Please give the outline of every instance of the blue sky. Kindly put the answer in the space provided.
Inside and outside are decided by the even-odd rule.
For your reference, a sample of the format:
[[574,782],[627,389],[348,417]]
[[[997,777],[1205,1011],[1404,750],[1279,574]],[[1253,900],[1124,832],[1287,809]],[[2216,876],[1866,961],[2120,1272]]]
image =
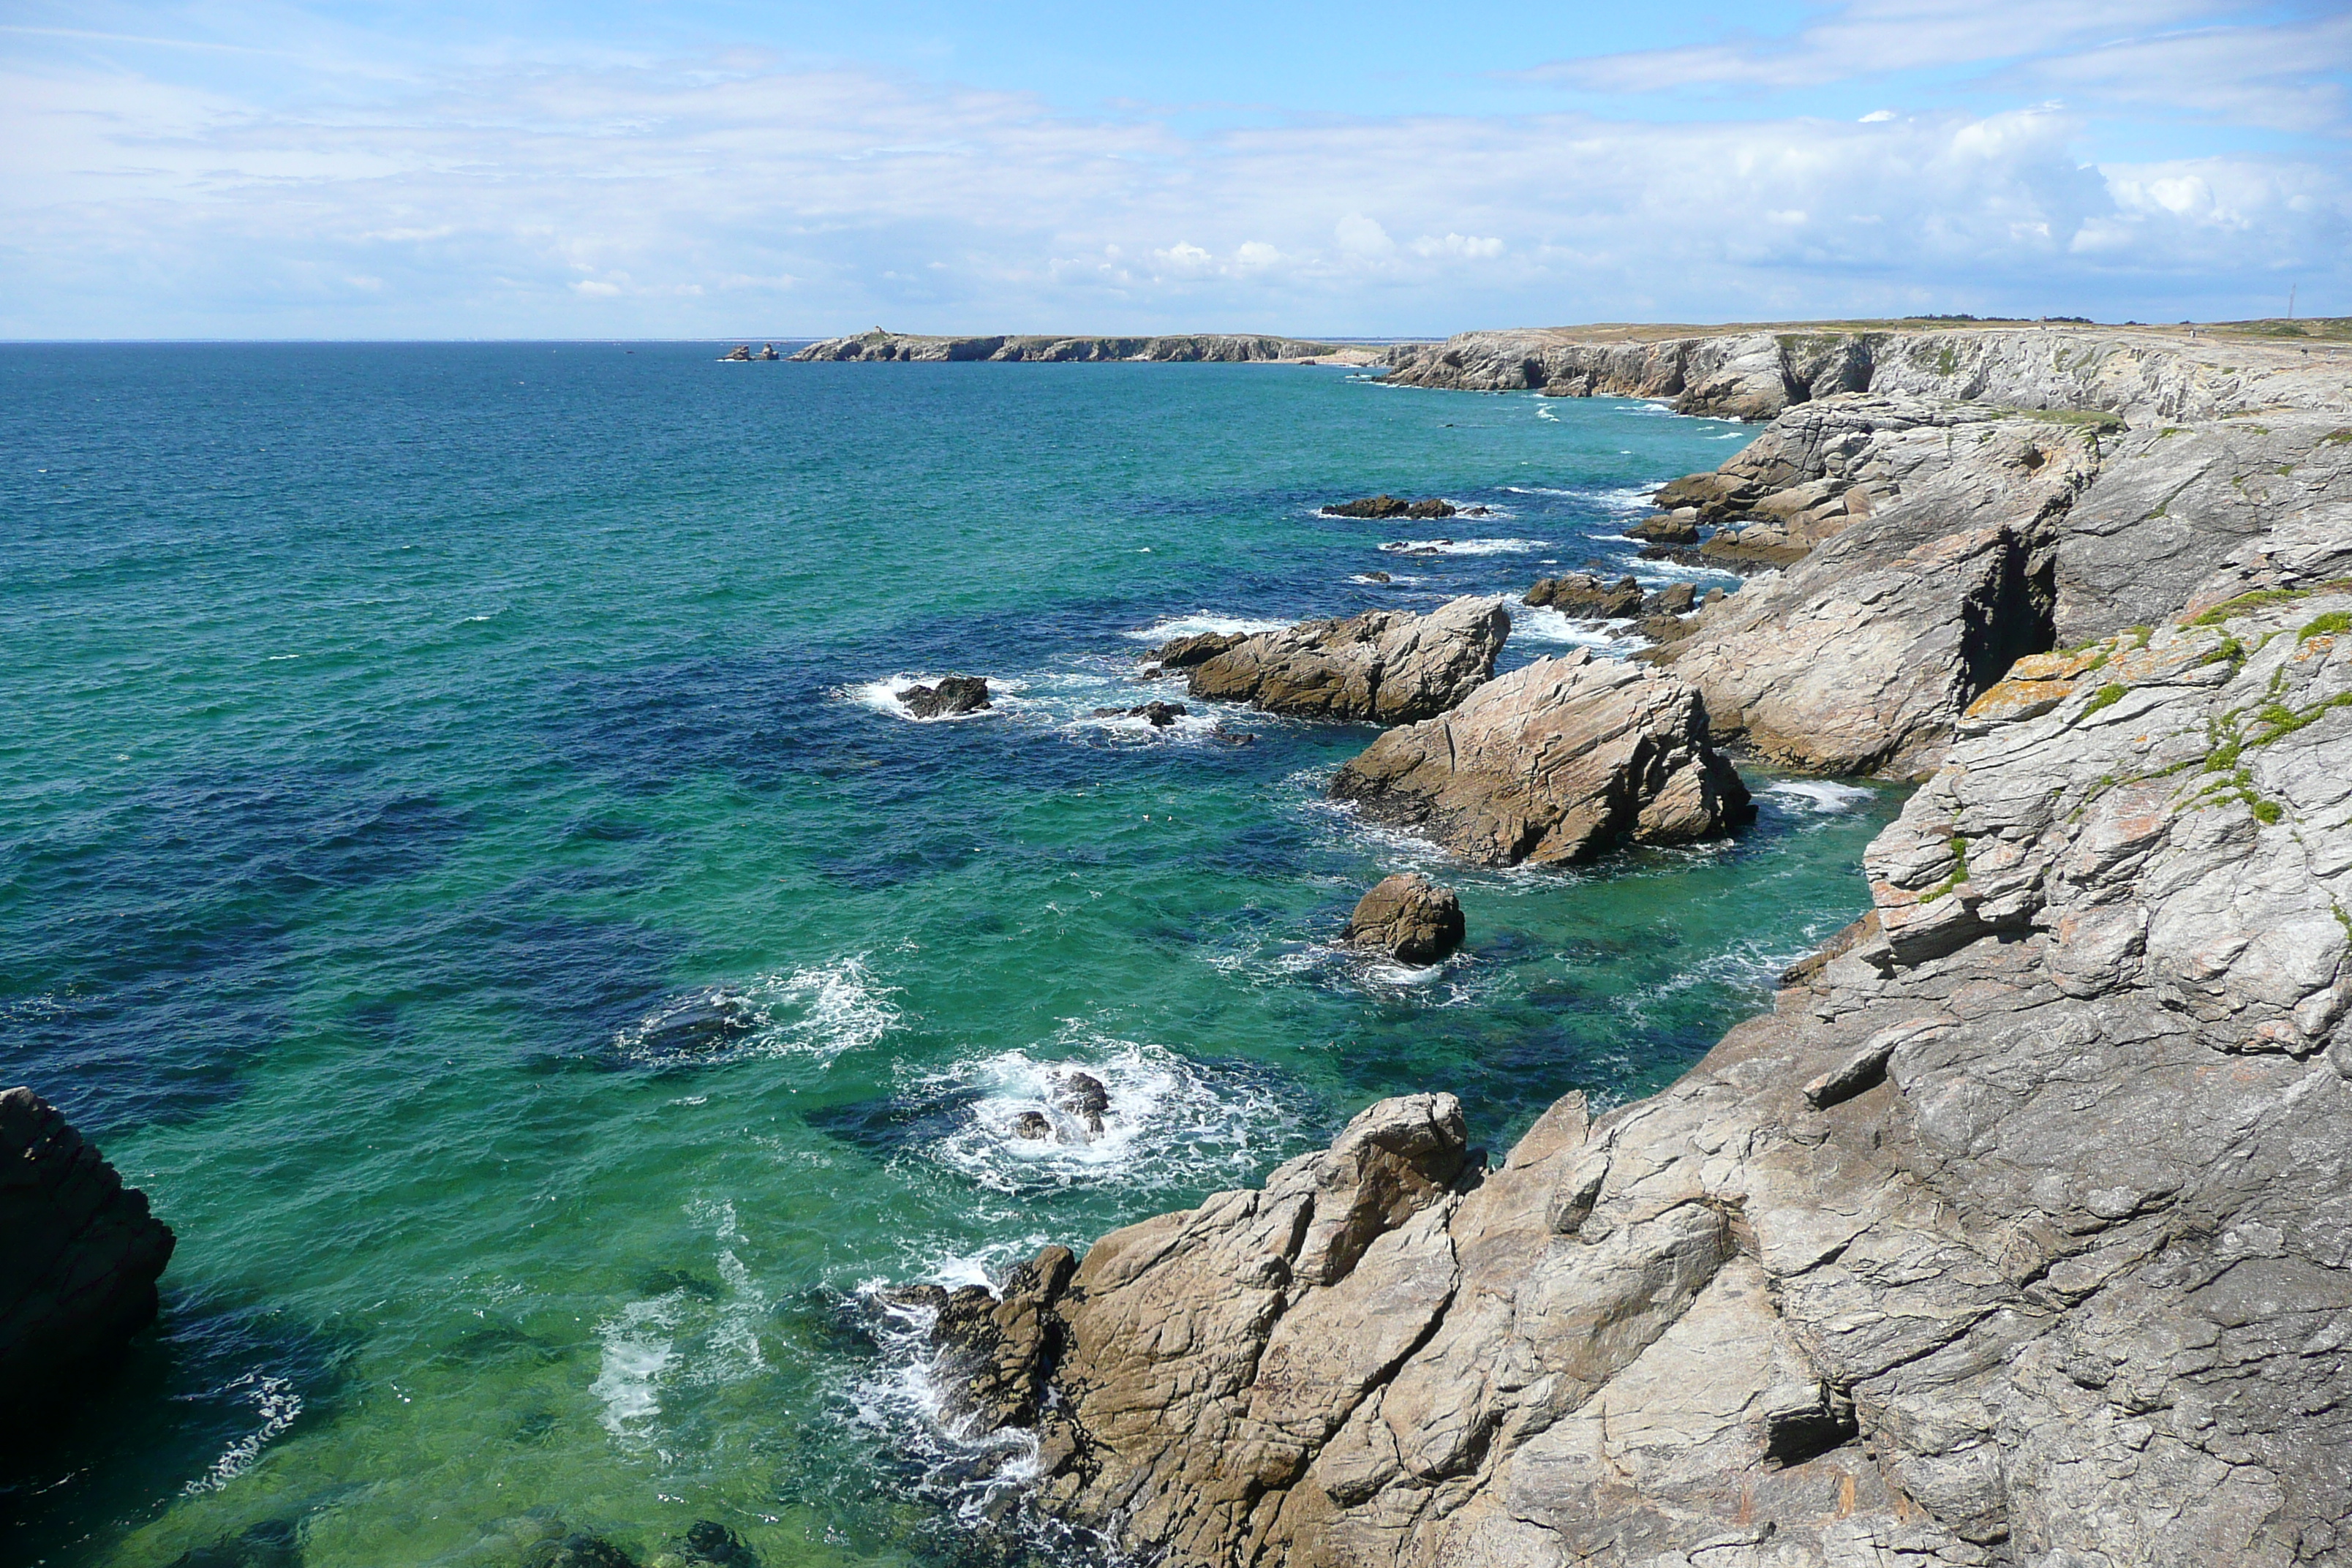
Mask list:
[[903,331],[1250,330],[1390,335],[1580,321],[1723,321],[1936,311],[2182,320],[2298,313],[2352,313],[2352,7],[2172,0],[1832,0],[1812,5],[1129,5],[622,3],[340,4],[5,0],[0,26],[0,336],[352,338],[809,335],[884,324]]

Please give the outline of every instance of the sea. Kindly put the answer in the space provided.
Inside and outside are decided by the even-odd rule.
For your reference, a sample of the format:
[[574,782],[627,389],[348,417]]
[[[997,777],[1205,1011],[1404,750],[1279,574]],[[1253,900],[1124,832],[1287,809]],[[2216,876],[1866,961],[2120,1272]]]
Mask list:
[[[1398,389],[1349,369],[1266,365],[721,363],[722,344],[0,346],[0,1075],[58,1103],[178,1234],[159,1323],[0,1478],[0,1562],[31,1565],[504,1568],[571,1535],[651,1564],[715,1523],[766,1566],[1059,1562],[1095,1551],[1031,1517],[1020,1441],[975,1439],[945,1416],[901,1285],[983,1283],[1022,1257],[1251,1184],[1384,1095],[1450,1089],[1496,1153],[1563,1092],[1612,1105],[1662,1088],[1769,997],[1776,972],[1867,907],[1858,858],[1901,803],[1892,785],[1748,773],[1759,818],[1720,845],[1619,853],[1577,870],[1475,869],[1325,801],[1328,776],[1376,732],[1198,704],[1171,728],[1094,712],[1183,694],[1142,672],[1162,639],[1525,589],[1564,569],[1739,589],[1738,579],[1641,559],[1622,531],[1659,480],[1723,462],[1755,433],[1644,402]],[[1336,944],[1355,898],[1401,868],[1458,889],[1470,936],[1455,959],[1410,969]],[[1622,658],[1632,629],[1517,608],[1504,667],[1580,647]],[[1103,1133],[1024,1140],[1013,1127],[1075,1068],[1108,1088]],[[917,722],[894,694],[948,673],[991,682],[984,713]],[[1383,491],[1487,510],[1430,522],[1334,520],[1322,504]]]

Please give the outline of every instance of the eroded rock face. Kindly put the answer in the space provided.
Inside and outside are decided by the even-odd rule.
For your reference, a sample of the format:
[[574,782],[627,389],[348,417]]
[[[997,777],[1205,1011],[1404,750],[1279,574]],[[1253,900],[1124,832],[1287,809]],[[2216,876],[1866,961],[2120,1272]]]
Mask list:
[[1374,1107],[1331,1150],[1278,1169],[1262,1192],[1228,1194],[1104,1238],[1060,1291],[1022,1287],[1066,1335],[1037,1415],[1046,1504],[1172,1564],[1311,1563],[1377,1568],[1591,1563],[2195,1568],[2344,1563],[2352,1542],[2352,592],[2258,602],[2213,623],[2110,639],[2071,690],[2022,718],[1987,711],[1867,855],[1873,912],[1672,1089],[1591,1121],[1580,1096],[1556,1104],[1482,1182],[1449,1173],[1464,1142],[1440,1096]]
[[1489,677],[1510,627],[1509,615],[1498,600],[1466,597],[1452,601],[1424,616],[1400,611],[1371,611],[1346,620],[1310,621],[1281,631],[1253,636],[1193,668],[1188,691],[1196,698],[1248,702],[1271,711],[1307,717],[1395,724],[1418,721],[1452,707]]
[[1190,668],[1234,647],[1246,639],[1243,635],[1208,633],[1175,638],[1162,645],[1149,657],[1165,669]]
[[0,1413],[23,1422],[77,1379],[102,1374],[130,1336],[154,1320],[158,1308],[157,1282],[174,1248],[173,1232],[151,1215],[143,1194],[124,1186],[114,1168],[49,1105],[26,1087],[0,1093]]
[[1378,948],[1402,963],[1417,965],[1433,963],[1460,947],[1467,929],[1457,896],[1418,872],[1392,873],[1365,893],[1351,913],[1341,939],[1347,942]]
[[1580,651],[1541,660],[1483,685],[1452,713],[1388,733],[1338,771],[1329,792],[1376,819],[1422,830],[1466,859],[1484,864],[1559,864],[1590,858],[1623,842],[1675,845],[1717,836],[1748,816],[1748,795],[1735,769],[1711,745],[1706,708],[1693,689],[1668,675]]

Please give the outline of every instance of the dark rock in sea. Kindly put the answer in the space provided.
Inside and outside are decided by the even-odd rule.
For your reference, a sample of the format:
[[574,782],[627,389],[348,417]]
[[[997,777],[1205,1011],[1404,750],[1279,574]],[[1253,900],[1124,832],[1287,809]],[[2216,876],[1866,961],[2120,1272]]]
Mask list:
[[1100,1135],[1110,1103],[1107,1088],[1097,1078],[1082,1070],[1073,1069],[1057,1077],[1050,1098],[1056,1107],[1073,1117],[1091,1135]]
[[[1456,515],[1456,509],[1442,499],[1431,498],[1416,502],[1384,494],[1327,506],[1320,510],[1325,516],[1373,520],[1404,518],[1415,520],[1434,520]],[[1485,509],[1479,509],[1478,515],[1485,515]]]
[[949,676],[933,686],[916,686],[898,694],[900,704],[918,720],[959,715],[991,708],[992,704],[988,684],[984,679],[961,676]]
[[1364,574],[1368,582],[1385,584],[1392,581],[1391,574],[1385,571],[1380,571],[1376,570]]
[[700,1520],[690,1526],[685,1537],[683,1554],[688,1562],[714,1564],[721,1568],[758,1568],[758,1557],[735,1531],[715,1521]]
[[1244,638],[1243,635],[1200,634],[1173,639],[1164,644],[1150,657],[1166,670],[1193,668],[1239,645]]
[[940,1384],[948,1392],[951,1415],[979,1417],[982,1429],[1034,1425],[1062,1335],[1060,1321],[1044,1309],[1046,1301],[1062,1292],[1076,1265],[1074,1256],[1066,1247],[1049,1247],[1009,1272],[1000,1295],[978,1285],[952,1290],[939,1308],[931,1342],[940,1352]]
[[740,345],[722,357],[726,362],[749,362],[752,356],[748,345]]
[[1524,596],[1523,603],[1532,606],[1549,606],[1576,618],[1599,619],[1632,618],[1641,613],[1645,595],[1634,578],[1627,575],[1612,586],[1588,574],[1573,573],[1538,581]]
[[56,1110],[26,1087],[0,1093],[0,1418],[21,1433],[46,1406],[110,1369],[130,1336],[153,1321],[160,1304],[156,1283],[174,1250],[174,1233],[151,1215],[143,1194],[123,1185],[116,1170]]
[[1238,746],[1255,744],[1259,738],[1255,732],[1229,731],[1220,725],[1212,731],[1213,738],[1223,744]]
[[1658,513],[1627,529],[1627,535],[1654,544],[1681,545],[1697,545],[1701,540],[1696,509],[1687,508],[1678,511]]
[[1172,726],[1178,719],[1186,715],[1188,710],[1184,705],[1156,700],[1132,708],[1105,707],[1094,709],[1088,716],[1098,719],[1143,718],[1154,728],[1165,728]]
[[722,985],[667,1004],[625,1035],[625,1042],[635,1054],[660,1057],[687,1056],[718,1050],[761,1026],[766,1015],[740,990]]
[[1021,1112],[1013,1121],[1010,1131],[1013,1137],[1026,1141],[1051,1141],[1054,1136],[1054,1128],[1050,1118],[1041,1111],[1033,1110]]
[[1484,505],[1474,505],[1460,510],[1458,515],[1465,517],[1482,518],[1493,515],[1491,509]]
[[1391,874],[1369,890],[1356,904],[1342,936],[1347,942],[1381,948],[1401,963],[1421,966],[1434,963],[1459,948],[1466,932],[1464,916],[1456,895],[1418,872]]

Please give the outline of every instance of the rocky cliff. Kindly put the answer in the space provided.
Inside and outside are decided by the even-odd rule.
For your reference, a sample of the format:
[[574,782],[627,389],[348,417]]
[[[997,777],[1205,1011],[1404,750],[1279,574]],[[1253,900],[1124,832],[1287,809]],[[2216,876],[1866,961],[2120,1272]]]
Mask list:
[[[1776,529],[1792,563],[1708,609],[1654,658],[1768,755],[1826,770],[1880,766],[1927,778],[1865,857],[1871,910],[1670,1090],[1595,1118],[1571,1095],[1490,1170],[1444,1094],[1383,1102],[1265,1184],[1112,1234],[1078,1258],[1055,1248],[940,1325],[941,1372],[971,1390],[971,1419],[1034,1435],[1040,1505],[1136,1552],[1181,1564],[1640,1564],[1664,1568],[2352,1564],[2352,399],[2294,355],[2218,347],[2163,357],[2113,340],[2093,363],[1998,347],[2033,334],[1975,332],[1976,379],[1853,341],[1828,370],[1784,359],[1775,426],[1745,455],[1674,497],[1724,526]],[[1637,390],[1681,396],[1739,361],[1685,357]],[[1432,385],[1512,373],[1466,353]]]
[[1463,333],[1436,345],[1401,345],[1388,353],[1389,379],[1401,384],[1475,391],[1532,389],[1554,395],[1617,395],[1673,400],[1677,412],[1751,420],[1771,418],[1789,406],[1839,393],[1871,391],[1954,398],[2022,408],[2101,410],[2173,420],[2204,420],[2277,407],[2344,409],[2352,382],[2352,353],[2337,347],[2236,337],[2189,337],[2179,331],[2055,325],[1976,326],[1934,329],[1890,324],[1884,329],[1723,329],[1672,335],[1638,329],[1547,329]]
[[790,356],[796,361],[1067,361],[1236,362],[1320,360],[1371,363],[1375,355],[1352,346],[1270,336],[1241,334],[1182,334],[1150,336],[1070,336],[1026,335],[928,336],[888,332],[878,328],[869,332],[815,342]]
[[63,1397],[76,1378],[100,1373],[128,1336],[152,1321],[157,1310],[156,1282],[173,1250],[173,1233],[150,1215],[144,1195],[123,1186],[115,1170],[50,1106],[25,1087],[0,1093],[0,1410],[22,1437],[28,1412],[47,1400]]

